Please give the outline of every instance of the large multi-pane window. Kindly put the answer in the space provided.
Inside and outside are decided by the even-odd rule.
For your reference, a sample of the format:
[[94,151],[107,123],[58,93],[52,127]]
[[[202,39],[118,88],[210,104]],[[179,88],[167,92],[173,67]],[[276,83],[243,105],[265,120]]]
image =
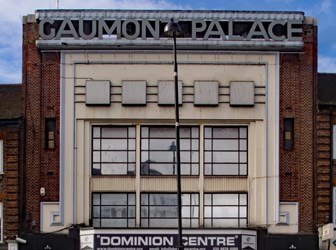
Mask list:
[[135,158],[136,152],[135,126],[93,126],[92,131],[92,175],[131,175],[135,174],[135,166],[136,162]]
[[247,175],[247,155],[248,151],[247,146],[247,127],[214,127],[206,126],[204,129],[204,171],[205,175]]
[[126,228],[130,228],[135,227],[135,219],[136,215],[135,208],[135,193],[92,193],[92,223],[94,227],[101,228],[119,228],[121,227]]
[[[176,135],[174,126],[141,126],[141,175],[174,175],[177,173],[176,166],[176,142],[175,137]],[[180,127],[180,151],[181,173],[183,175],[199,175],[199,127]]]
[[208,228],[226,228],[231,227],[235,228],[242,227],[247,227],[247,194],[245,193],[238,194],[236,193],[228,194],[230,193],[205,193],[204,196],[204,226]]
[[[177,227],[178,223],[177,204],[177,193],[142,193],[141,196],[141,227],[147,228],[164,227],[169,228],[173,227]],[[183,193],[182,196],[182,226],[189,228],[194,227],[198,227],[199,223],[199,195],[191,193]]]

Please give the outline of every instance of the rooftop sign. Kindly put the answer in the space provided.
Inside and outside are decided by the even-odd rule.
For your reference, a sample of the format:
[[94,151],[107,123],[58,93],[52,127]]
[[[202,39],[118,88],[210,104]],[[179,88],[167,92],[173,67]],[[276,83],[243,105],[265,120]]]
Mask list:
[[[58,18],[47,17],[39,20],[39,34],[41,39],[46,40],[60,40],[64,38],[68,39],[101,40],[105,39],[126,40],[134,40],[138,39],[145,40],[158,40],[164,37],[163,32],[164,27],[169,21],[169,19],[151,18],[110,18],[106,17],[96,18],[70,18],[72,17]],[[240,41],[251,41],[255,40],[270,41],[302,41],[302,20],[284,20],[280,19],[268,20],[261,20],[257,19],[251,20],[242,20],[236,19],[223,20],[219,19],[197,18],[199,19],[180,20],[179,23],[182,28],[182,38],[194,40]]]

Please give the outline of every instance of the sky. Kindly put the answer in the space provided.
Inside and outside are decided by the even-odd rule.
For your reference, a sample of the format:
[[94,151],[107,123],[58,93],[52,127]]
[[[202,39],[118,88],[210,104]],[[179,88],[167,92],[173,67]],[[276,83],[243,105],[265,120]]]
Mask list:
[[187,10],[235,10],[258,11],[303,11],[305,15],[318,18],[318,72],[323,73],[336,73],[336,34],[334,33],[336,29],[336,0],[200,0],[202,1],[194,0],[0,0],[0,84],[5,83],[22,83],[22,52],[21,48],[22,42],[22,17],[28,14],[34,14],[36,9],[56,9],[57,5],[61,9],[154,9]]

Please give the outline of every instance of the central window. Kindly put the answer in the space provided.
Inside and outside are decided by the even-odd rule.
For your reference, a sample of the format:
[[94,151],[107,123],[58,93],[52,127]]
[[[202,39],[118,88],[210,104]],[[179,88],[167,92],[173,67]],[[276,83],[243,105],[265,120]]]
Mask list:
[[[141,175],[176,175],[176,151],[175,128],[172,126],[141,126]],[[198,175],[199,165],[199,131],[198,127],[180,127],[180,152],[181,174],[186,175]]]
[[[149,126],[145,125],[129,126],[104,126],[92,126],[92,175],[124,175],[135,176],[138,170],[141,176],[173,176],[177,174],[176,135],[175,126]],[[180,152],[181,174],[191,176],[198,176],[200,173],[200,166],[202,166],[204,176],[247,176],[248,172],[248,126],[182,126],[180,128]],[[200,139],[200,127],[204,130]],[[200,155],[203,155],[203,161],[200,163]]]

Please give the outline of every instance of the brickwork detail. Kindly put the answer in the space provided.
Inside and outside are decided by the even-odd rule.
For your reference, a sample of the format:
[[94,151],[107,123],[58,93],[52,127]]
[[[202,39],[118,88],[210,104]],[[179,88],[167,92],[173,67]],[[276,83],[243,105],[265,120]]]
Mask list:
[[[45,149],[45,118],[56,118],[58,126],[59,126],[59,93],[60,89],[59,85],[60,73],[60,58],[59,53],[51,52],[39,52],[34,43],[38,38],[38,27],[37,23],[25,23],[23,26],[23,88],[24,102],[23,106],[25,123],[26,127],[25,133],[26,147],[25,155],[26,177],[26,231],[38,232],[40,227],[40,202],[51,201],[59,201],[59,145],[56,144],[56,149]],[[45,196],[40,196],[40,187],[46,188]],[[57,127],[56,131],[56,141],[59,141],[59,127]]]
[[[299,202],[299,232],[311,232],[316,231],[316,216],[314,212],[314,203],[315,159],[314,155],[315,151],[315,125],[317,77],[317,59],[316,54],[317,42],[316,40],[317,32],[316,28],[311,25],[304,25],[304,49],[302,54],[281,54],[280,82],[280,200],[286,202]],[[294,150],[284,150],[283,145],[283,118],[294,118]]]
[[0,188],[2,195],[0,201],[3,202],[3,235],[12,240],[19,232],[19,194],[20,152],[20,132],[19,128],[0,128],[0,137],[4,142],[4,175],[1,175],[0,180]]

